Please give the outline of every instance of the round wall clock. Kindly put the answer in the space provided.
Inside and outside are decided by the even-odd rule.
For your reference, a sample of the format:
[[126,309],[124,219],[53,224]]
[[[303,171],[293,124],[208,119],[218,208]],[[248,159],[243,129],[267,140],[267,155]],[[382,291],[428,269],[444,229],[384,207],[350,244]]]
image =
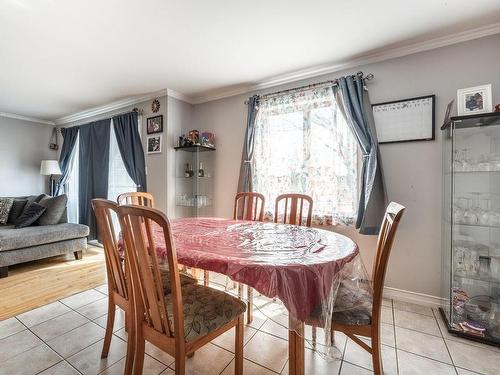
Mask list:
[[159,111],[160,107],[160,103],[158,99],[154,99],[152,103],[152,109],[153,113],[157,113]]

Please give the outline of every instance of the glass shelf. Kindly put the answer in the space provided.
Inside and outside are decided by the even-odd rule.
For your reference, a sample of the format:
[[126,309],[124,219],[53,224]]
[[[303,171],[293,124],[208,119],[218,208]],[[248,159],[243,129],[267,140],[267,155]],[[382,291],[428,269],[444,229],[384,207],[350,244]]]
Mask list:
[[[500,159],[500,113],[492,113],[472,116],[451,117],[450,127],[445,128],[442,145],[443,157],[442,281],[443,290],[441,312],[449,332],[474,340],[496,345],[500,345],[500,257]],[[484,328],[484,332],[474,327]]]

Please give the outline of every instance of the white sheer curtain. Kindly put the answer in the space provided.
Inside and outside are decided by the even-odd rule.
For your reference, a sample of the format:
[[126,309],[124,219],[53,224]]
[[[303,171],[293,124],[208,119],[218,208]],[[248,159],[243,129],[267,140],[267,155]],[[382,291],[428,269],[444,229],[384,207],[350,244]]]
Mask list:
[[358,197],[358,148],[353,135],[337,106],[331,88],[326,87],[272,97],[260,101],[255,129],[255,151],[253,161],[253,190],[264,194],[269,212],[265,214],[268,220],[274,211],[274,204],[277,196],[284,193],[299,193],[311,195],[314,201],[313,208],[314,224],[319,225],[340,223],[351,224],[356,216]]
[[79,215],[78,206],[79,184],[79,136],[78,134],[73,151],[73,154],[71,158],[71,162],[73,165],[70,176],[65,187],[65,192],[68,198],[67,207],[68,218],[68,222],[73,223],[78,223],[78,213]]
[[120,153],[114,130],[113,122],[111,119],[110,142],[109,173],[108,188],[108,199],[116,202],[118,195],[126,192],[137,191],[137,187],[127,172]]

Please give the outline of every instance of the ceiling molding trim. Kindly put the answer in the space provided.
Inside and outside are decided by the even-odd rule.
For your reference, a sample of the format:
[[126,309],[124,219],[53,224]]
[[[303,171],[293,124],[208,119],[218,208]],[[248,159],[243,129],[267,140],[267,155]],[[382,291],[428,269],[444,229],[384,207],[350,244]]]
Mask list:
[[167,89],[167,95],[174,98],[185,102],[191,104],[196,104],[193,102],[193,98],[189,96],[179,92],[171,89]]
[[343,62],[344,63],[322,65],[278,76],[253,84],[243,85],[227,90],[215,90],[204,95],[192,98],[193,104],[199,104],[220,99],[276,86],[282,85],[339,71],[354,68],[359,66],[414,54],[480,38],[500,33],[500,22],[461,32],[412,44],[406,46],[385,50]]
[[57,119],[53,122],[57,125],[61,125],[78,121],[88,118],[101,115],[133,105],[142,102],[153,99],[158,97],[167,95],[167,89],[162,90],[147,94],[127,98],[104,105],[92,108],[66,116]]
[[5,117],[19,120],[37,123],[43,124],[50,125],[54,126],[56,124],[52,121],[46,120],[30,117],[20,115],[12,113],[2,112],[0,112],[0,117]]

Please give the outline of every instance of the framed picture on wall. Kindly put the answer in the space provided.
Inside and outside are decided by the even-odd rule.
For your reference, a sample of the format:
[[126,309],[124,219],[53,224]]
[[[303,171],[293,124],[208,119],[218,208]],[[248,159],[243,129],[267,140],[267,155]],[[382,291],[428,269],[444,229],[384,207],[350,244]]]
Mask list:
[[159,136],[155,136],[147,137],[147,154],[161,153],[162,135],[157,135]]
[[424,96],[400,100],[374,104],[372,105],[375,124],[379,144],[416,141],[426,141],[435,139],[435,95]]
[[486,84],[488,85],[483,85],[474,87],[461,89],[457,90],[457,97],[458,115],[468,115],[492,112],[493,111],[492,98],[492,88],[491,84]]
[[162,133],[163,131],[163,115],[159,115],[153,117],[147,118],[147,135],[151,134]]

